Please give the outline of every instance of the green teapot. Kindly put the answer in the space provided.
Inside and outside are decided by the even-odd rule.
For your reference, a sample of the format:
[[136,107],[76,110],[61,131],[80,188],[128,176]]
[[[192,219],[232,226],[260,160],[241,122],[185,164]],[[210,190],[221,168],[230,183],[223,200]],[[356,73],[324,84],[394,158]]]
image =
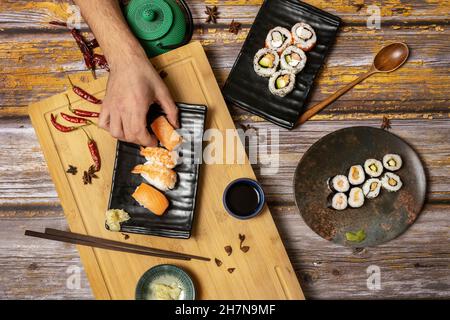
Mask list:
[[185,1],[181,0],[131,0],[123,8],[124,15],[132,31],[139,40],[149,57],[153,57],[171,50],[186,44],[191,40],[194,28],[192,15]]

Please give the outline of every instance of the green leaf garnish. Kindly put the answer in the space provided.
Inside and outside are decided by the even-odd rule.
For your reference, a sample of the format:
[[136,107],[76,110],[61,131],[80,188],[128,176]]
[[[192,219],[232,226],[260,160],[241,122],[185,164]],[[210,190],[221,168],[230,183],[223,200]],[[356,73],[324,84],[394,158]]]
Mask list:
[[357,243],[364,241],[366,237],[366,234],[364,230],[362,229],[355,233],[353,232],[346,232],[345,234],[347,241],[355,242],[359,242]]

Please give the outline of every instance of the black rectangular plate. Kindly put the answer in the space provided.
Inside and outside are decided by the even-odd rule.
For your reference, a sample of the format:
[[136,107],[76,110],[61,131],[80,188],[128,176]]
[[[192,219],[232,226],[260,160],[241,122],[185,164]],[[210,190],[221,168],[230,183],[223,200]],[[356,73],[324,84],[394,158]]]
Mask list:
[[[178,175],[178,180],[174,189],[164,193],[170,202],[170,206],[165,214],[161,216],[156,216],[140,205],[132,198],[132,194],[138,185],[145,181],[140,175],[132,174],[132,169],[138,164],[145,163],[145,158],[139,154],[139,146],[118,141],[109,205],[109,209],[122,209],[129,213],[131,219],[121,224],[121,231],[124,232],[186,239],[190,237],[194,216],[202,151],[202,142],[207,108],[203,106],[191,105],[177,103],[180,113],[180,119],[182,134],[185,140],[179,151],[184,161],[174,169]],[[156,117],[153,111],[149,119]]]
[[[335,40],[340,23],[340,18],[307,4],[296,0],[266,0],[262,5],[223,89],[223,94],[227,100],[246,110],[264,118],[284,128],[291,129],[295,126],[313,84],[315,78],[322,66],[329,50]],[[295,88],[292,93],[284,97],[279,97],[271,94],[268,88],[268,78],[258,77],[253,68],[253,57],[259,49],[264,47],[266,36],[269,30],[277,26],[281,26],[290,29],[295,23],[304,21],[313,27],[317,35],[317,43],[313,50],[307,53],[307,61],[305,69],[297,75]]]

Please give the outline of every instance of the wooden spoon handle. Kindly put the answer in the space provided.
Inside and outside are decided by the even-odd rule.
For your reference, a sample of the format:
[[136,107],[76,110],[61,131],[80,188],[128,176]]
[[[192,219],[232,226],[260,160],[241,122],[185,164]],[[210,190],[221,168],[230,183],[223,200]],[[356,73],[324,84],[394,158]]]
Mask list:
[[304,112],[298,121],[298,124],[302,124],[333,102],[356,85],[375,73],[373,70],[369,70],[368,72],[360,76],[356,79],[327,98],[321,102]]

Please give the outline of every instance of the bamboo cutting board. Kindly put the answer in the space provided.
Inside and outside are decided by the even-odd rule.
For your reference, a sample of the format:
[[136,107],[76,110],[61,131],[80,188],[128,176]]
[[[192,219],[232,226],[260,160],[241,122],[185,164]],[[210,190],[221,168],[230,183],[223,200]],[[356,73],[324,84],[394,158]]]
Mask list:
[[[199,299],[305,299],[267,205],[260,216],[247,221],[241,221],[233,218],[226,213],[222,205],[222,193],[229,182],[240,177],[256,178],[250,164],[202,164],[200,176],[196,211],[192,236],[189,240],[172,239],[131,234],[129,239],[125,240],[122,234],[107,231],[104,226],[104,216],[108,203],[115,155],[116,141],[106,132],[95,127],[87,128],[98,144],[102,160],[102,168],[92,185],[82,185],[82,171],[87,169],[92,162],[86,144],[86,138],[83,132],[60,133],[50,124],[50,113],[67,112],[68,103],[63,93],[29,106],[29,113],[44,154],[71,231],[122,241],[211,257],[211,262],[169,260],[77,246],[95,297],[99,299],[134,299],[135,287],[140,276],[152,266],[165,263],[175,264],[186,270],[193,278]],[[233,122],[202,47],[197,41],[188,45],[155,58],[151,61],[158,70],[164,70],[167,74],[165,80],[176,101],[194,104],[202,104],[208,106],[207,128],[216,128],[225,134],[226,129],[235,129]],[[87,84],[79,84],[85,89],[100,98],[104,95],[107,79],[103,78]],[[99,108],[81,100],[70,91],[69,95],[74,107],[93,110]],[[239,250],[239,233],[247,235],[245,244],[251,247],[247,254]],[[79,173],[74,176],[64,173],[70,164],[77,166]],[[223,248],[229,244],[233,247],[233,254],[228,257]],[[219,258],[223,263],[222,267],[217,267],[213,258]],[[236,268],[232,275],[226,270],[231,267]],[[238,141],[235,148],[243,148]]]

